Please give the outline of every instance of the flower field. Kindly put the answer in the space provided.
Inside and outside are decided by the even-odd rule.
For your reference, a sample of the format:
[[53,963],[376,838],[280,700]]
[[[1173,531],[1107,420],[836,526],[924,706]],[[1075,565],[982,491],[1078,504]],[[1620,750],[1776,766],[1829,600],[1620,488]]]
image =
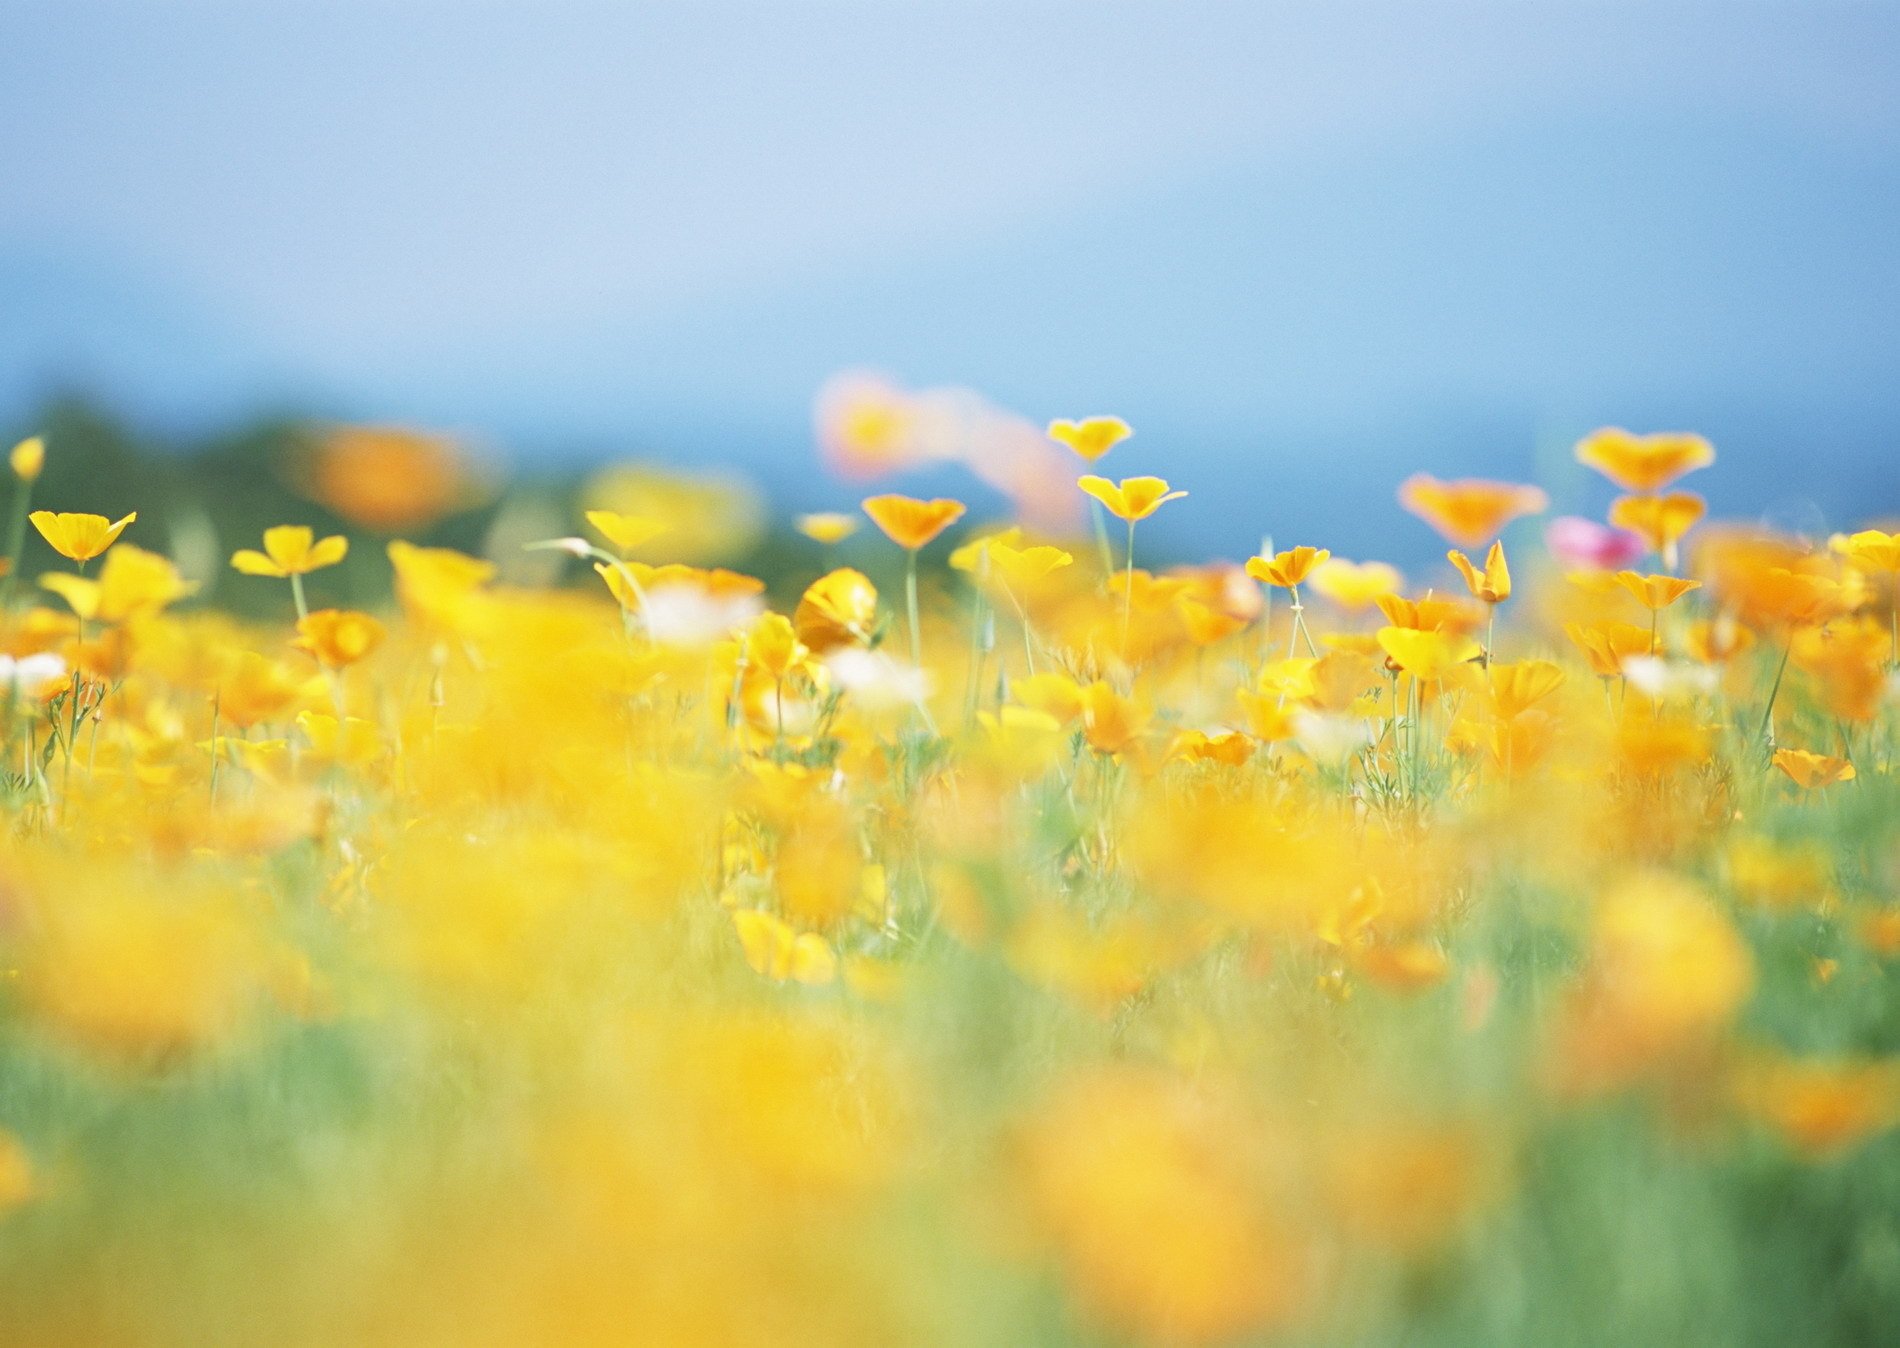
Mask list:
[[[0,1345],[1811,1344],[1881,1342],[1900,1322],[1900,702],[1900,536],[1876,528],[1807,539],[1710,518],[1693,484],[1721,467],[1700,436],[1596,431],[1575,456],[1620,493],[1604,519],[1556,515],[1537,486],[1416,475],[1364,504],[1435,528],[1447,551],[1416,574],[1284,538],[1255,557],[1173,566],[1142,532],[1202,487],[1108,416],[943,449],[923,402],[846,388],[824,412],[830,461],[874,494],[789,522],[766,575],[730,568],[757,503],[686,476],[607,474],[554,517],[504,509],[484,540],[445,547],[436,528],[486,486],[446,441],[373,427],[331,431],[295,475],[303,511],[215,545],[216,597],[171,544],[207,534],[34,498],[63,451],[56,433],[13,450],[0,696]],[[954,459],[1011,501],[1011,516],[978,526],[963,501],[894,495],[875,476]]]

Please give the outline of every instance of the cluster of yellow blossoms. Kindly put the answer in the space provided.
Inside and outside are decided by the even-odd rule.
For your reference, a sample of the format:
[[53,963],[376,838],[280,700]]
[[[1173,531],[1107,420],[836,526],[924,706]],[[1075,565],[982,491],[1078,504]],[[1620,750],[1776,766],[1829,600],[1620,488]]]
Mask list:
[[[287,524],[229,558],[245,584],[286,583],[285,628],[250,627],[190,600],[197,586],[138,540],[136,515],[30,514],[63,565],[6,597],[0,754],[0,1343],[835,1344],[1303,1341],[1530,1342],[1720,1324],[1720,1309],[1657,1298],[1658,1285],[1755,1294],[1747,1248],[1768,1191],[1826,1224],[1861,1220],[1831,1166],[1890,1196],[1900,1107],[1900,902],[1899,535],[1874,530],[1812,542],[1710,523],[1678,479],[1715,458],[1701,437],[1602,430],[1576,452],[1623,490],[1605,521],[1554,520],[1533,584],[1517,585],[1501,535],[1549,503],[1533,486],[1412,477],[1399,500],[1454,544],[1438,587],[1309,545],[1167,571],[1140,566],[1138,524],[1185,494],[1158,477],[1080,477],[1094,536],[1041,538],[1014,526],[943,541],[964,504],[879,494],[855,512],[801,517],[818,575],[766,579],[667,559],[668,518],[589,509],[583,535],[535,544],[585,585],[507,586],[491,558],[386,540],[395,604],[377,615],[320,603],[350,540]],[[436,472],[435,441],[364,431],[314,486],[387,536],[442,509],[449,487],[376,481],[392,453]],[[1091,465],[1130,438],[1124,421],[1054,422],[1047,437]],[[29,440],[12,457],[21,520],[45,450]]]

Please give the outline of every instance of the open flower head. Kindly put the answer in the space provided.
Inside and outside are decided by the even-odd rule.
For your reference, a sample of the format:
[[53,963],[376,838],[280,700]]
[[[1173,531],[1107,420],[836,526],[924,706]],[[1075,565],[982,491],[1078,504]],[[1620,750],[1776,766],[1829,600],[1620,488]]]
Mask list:
[[1078,478],[1078,486],[1120,519],[1132,523],[1146,518],[1166,502],[1187,496],[1186,491],[1171,491],[1165,479],[1151,476],[1141,476],[1123,479],[1118,485],[1093,474]]
[[1715,452],[1711,444],[1701,436],[1685,432],[1663,432],[1639,436],[1619,427],[1607,427],[1593,432],[1577,443],[1576,460],[1599,471],[1626,491],[1645,494],[1658,492],[1685,474],[1714,462]]
[[665,532],[667,527],[663,521],[649,517],[601,509],[586,511],[587,522],[624,557]]
[[1495,540],[1506,524],[1517,518],[1542,512],[1548,507],[1548,496],[1535,486],[1478,479],[1443,481],[1426,474],[1416,474],[1401,485],[1398,498],[1405,509],[1421,518],[1451,542],[1465,548],[1483,547]]
[[37,479],[44,467],[45,453],[45,443],[41,437],[32,437],[21,441],[11,450],[9,457],[9,466],[17,478],[25,482],[31,482]]
[[965,514],[966,506],[956,500],[941,498],[926,501],[898,494],[886,494],[867,498],[862,504],[866,513],[886,536],[905,549],[915,552],[927,545]]
[[1609,519],[1612,526],[1640,537],[1651,551],[1667,553],[1706,515],[1706,501],[1692,492],[1675,492],[1659,496],[1637,495],[1620,497],[1610,505]]
[[56,513],[42,510],[33,512],[29,518],[39,533],[55,551],[71,560],[83,563],[103,554],[137,518],[136,512],[130,512],[116,521],[109,521],[103,516],[85,513]]
[[303,575],[341,562],[348,553],[348,539],[337,534],[318,540],[309,526],[284,525],[267,529],[263,536],[263,551],[244,549],[233,554],[230,565],[246,575],[283,578]]
[[1100,459],[1115,446],[1133,435],[1132,428],[1120,417],[1098,416],[1077,421],[1059,419],[1048,423],[1047,434],[1049,438],[1065,446],[1090,464]]
[[1327,562],[1331,556],[1330,550],[1302,546],[1277,553],[1274,557],[1254,557],[1247,562],[1246,569],[1248,575],[1261,582],[1281,588],[1291,589],[1303,583],[1315,568]]
[[840,543],[855,533],[860,525],[857,517],[841,512],[819,512],[799,515],[794,523],[800,533],[818,543],[829,546]]

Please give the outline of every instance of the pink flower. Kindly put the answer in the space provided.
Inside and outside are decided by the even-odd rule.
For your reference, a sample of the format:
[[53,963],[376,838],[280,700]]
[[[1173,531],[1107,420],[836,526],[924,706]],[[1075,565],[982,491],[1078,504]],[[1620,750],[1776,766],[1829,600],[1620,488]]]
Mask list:
[[1648,550],[1640,536],[1628,531],[1607,526],[1582,517],[1566,516],[1551,520],[1546,530],[1546,543],[1552,555],[1568,569],[1615,570],[1630,566]]

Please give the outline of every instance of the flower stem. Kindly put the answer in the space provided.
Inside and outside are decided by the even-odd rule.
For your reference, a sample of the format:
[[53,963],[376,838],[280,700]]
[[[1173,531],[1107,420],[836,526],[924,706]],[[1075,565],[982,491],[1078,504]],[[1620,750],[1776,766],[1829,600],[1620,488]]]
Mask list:
[[906,587],[907,614],[912,664],[921,668],[922,662],[917,569],[917,550],[907,550]]

